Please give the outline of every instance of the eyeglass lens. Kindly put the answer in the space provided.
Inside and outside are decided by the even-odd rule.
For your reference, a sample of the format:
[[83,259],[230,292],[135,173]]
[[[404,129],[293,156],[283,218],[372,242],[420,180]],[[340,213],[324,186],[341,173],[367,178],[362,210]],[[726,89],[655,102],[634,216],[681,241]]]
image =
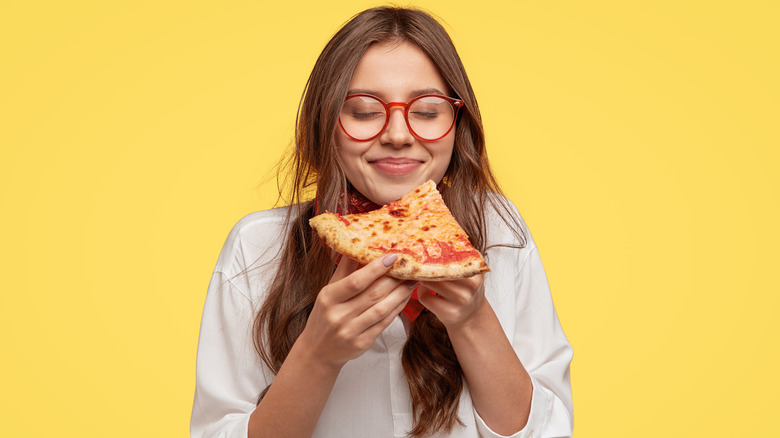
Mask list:
[[[344,130],[353,138],[359,140],[366,140],[374,137],[382,131],[389,116],[383,103],[376,98],[368,96],[352,96],[345,101],[340,114],[340,120]],[[455,113],[452,105],[447,100],[434,96],[425,96],[412,101],[409,106],[407,118],[408,125],[419,138],[430,140],[437,139],[445,135],[452,126]]]

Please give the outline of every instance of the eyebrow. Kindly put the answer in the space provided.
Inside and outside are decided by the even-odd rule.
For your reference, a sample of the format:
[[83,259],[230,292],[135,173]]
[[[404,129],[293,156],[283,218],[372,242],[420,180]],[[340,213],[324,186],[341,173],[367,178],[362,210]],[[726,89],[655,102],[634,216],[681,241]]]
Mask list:
[[[409,95],[410,99],[411,98],[427,94],[436,94],[446,96],[448,94],[436,88],[426,88],[412,91]],[[381,99],[386,100],[386,96],[383,93],[368,89],[351,89],[347,91],[347,95],[360,94],[368,94],[374,96],[380,97]]]

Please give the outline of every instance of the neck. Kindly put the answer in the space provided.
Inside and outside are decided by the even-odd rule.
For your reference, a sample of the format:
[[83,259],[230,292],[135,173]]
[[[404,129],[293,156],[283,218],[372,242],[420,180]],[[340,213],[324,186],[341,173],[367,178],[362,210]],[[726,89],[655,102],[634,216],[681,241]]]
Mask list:
[[[347,203],[347,207],[345,212],[339,205],[336,212],[343,215],[345,214],[366,213],[381,208],[382,206],[375,203],[350,186],[346,199]],[[323,212],[320,209],[320,200],[319,195],[315,195],[315,215]]]

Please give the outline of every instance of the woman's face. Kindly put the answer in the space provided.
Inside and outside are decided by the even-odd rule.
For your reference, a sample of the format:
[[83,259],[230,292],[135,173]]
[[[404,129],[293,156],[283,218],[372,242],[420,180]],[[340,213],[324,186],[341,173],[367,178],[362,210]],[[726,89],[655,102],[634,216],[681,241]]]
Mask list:
[[[454,146],[455,128],[438,141],[422,141],[411,133],[405,121],[403,108],[393,106],[386,129],[377,137],[372,140],[363,142],[350,139],[339,126],[336,130],[337,153],[346,176],[355,189],[372,201],[380,205],[396,200],[429,179],[439,184],[448,168]],[[448,95],[449,88],[431,60],[419,48],[405,41],[374,44],[368,49],[361,59],[349,85],[348,95],[361,93],[376,96],[386,102],[408,102],[415,97],[425,94],[435,94]]]

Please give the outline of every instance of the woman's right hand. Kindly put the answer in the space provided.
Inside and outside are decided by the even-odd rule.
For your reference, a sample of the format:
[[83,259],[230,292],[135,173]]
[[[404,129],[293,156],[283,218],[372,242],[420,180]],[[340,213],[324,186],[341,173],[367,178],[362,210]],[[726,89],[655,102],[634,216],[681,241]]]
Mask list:
[[248,427],[248,437],[274,436],[310,437],[344,363],[358,357],[368,350],[379,335],[402,310],[412,293],[409,283],[385,275],[398,256],[388,255],[378,258],[359,270],[356,262],[343,258],[329,282],[319,293],[305,327],[290,351],[267,393],[250,416]]
[[358,263],[345,257],[340,262],[329,283],[319,293],[305,327],[298,340],[305,351],[311,354],[310,358],[325,365],[339,369],[348,361],[360,356],[371,347],[376,339],[402,310],[411,295],[414,284],[384,275],[398,257],[393,254],[378,258],[359,270]]

